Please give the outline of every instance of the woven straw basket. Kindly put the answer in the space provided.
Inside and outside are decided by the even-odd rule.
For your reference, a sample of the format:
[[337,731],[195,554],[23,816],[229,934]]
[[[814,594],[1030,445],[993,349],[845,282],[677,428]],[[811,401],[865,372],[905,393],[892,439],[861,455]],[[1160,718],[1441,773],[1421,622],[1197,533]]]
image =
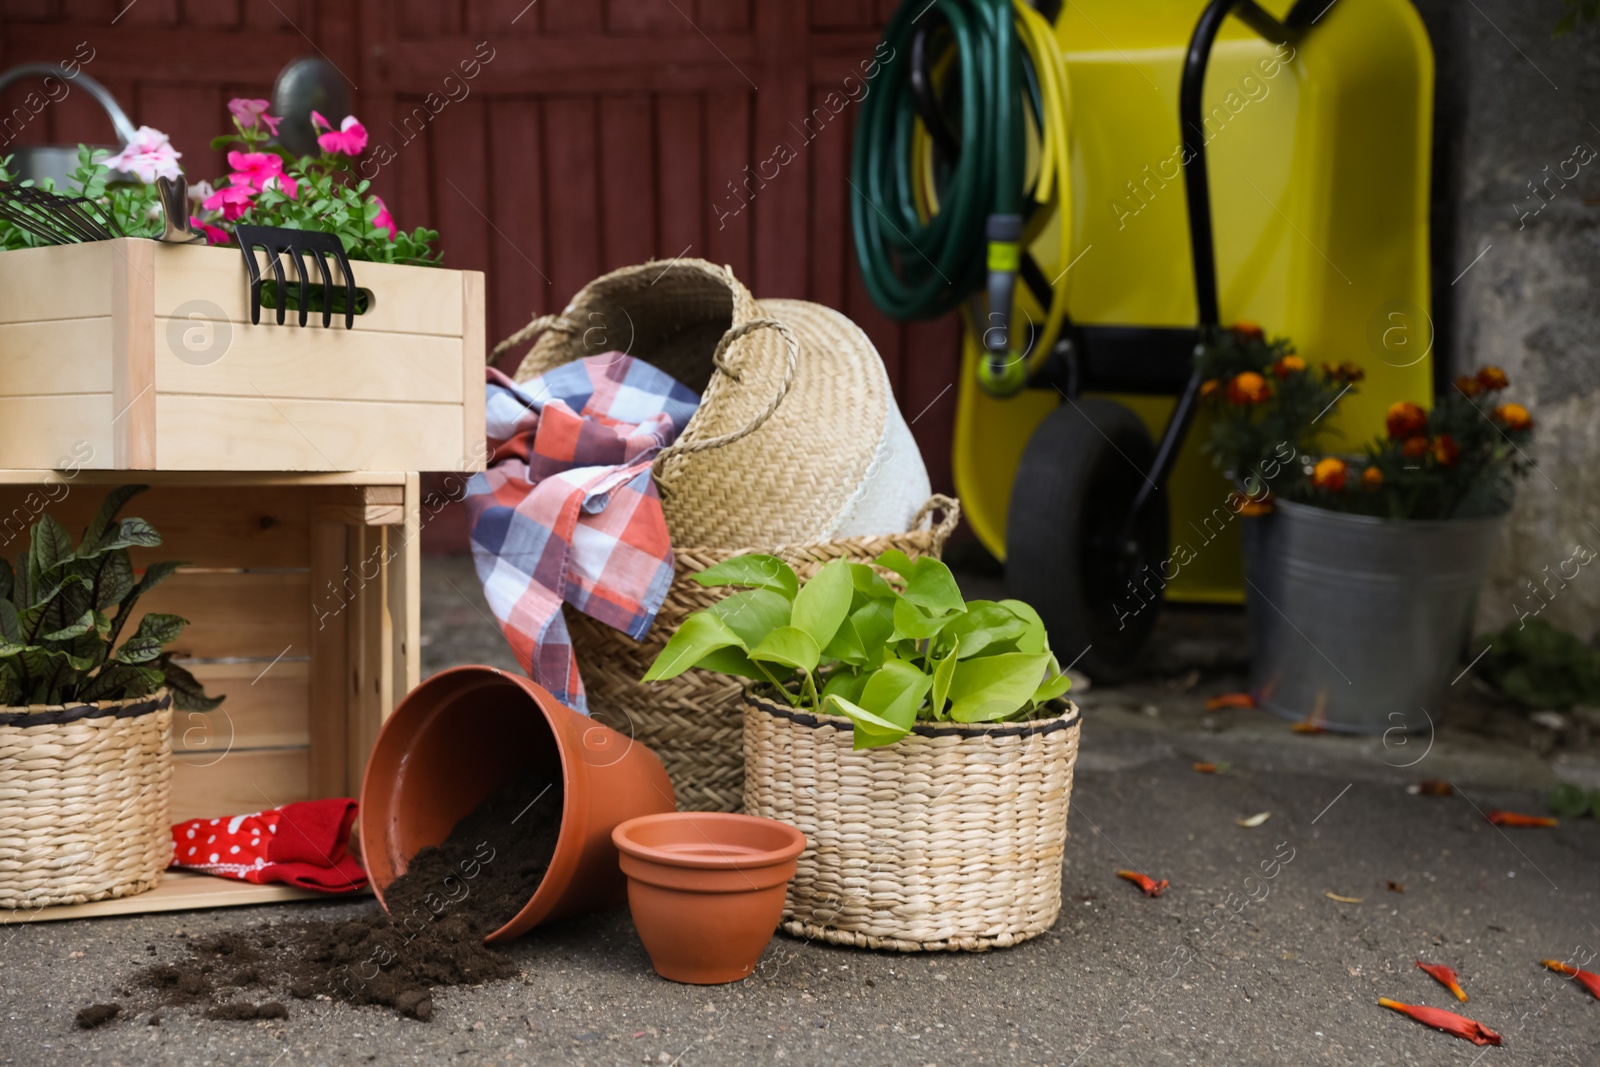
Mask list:
[[809,841],[786,899],[783,929],[792,935],[852,946],[903,951],[978,950],[1013,945],[1048,930],[1060,912],[1063,854],[1080,719],[1077,706],[1062,700],[1058,717],[1030,722],[989,724],[918,723],[912,734],[882,749],[852,750],[852,723],[846,718],[800,712],[748,694],[744,714],[746,812],[783,821],[801,830]]
[[587,284],[560,315],[540,316],[494,348],[491,359],[534,340],[514,377],[523,382],[573,360],[617,350],[654,365],[702,396],[701,404],[677,440],[658,455],[653,466],[673,544],[722,548],[795,544],[831,538],[871,504],[862,497],[894,491],[921,478],[921,490],[904,499],[898,515],[866,533],[900,530],[928,493],[925,471],[896,406],[881,359],[860,327],[832,309],[796,300],[756,301],[729,269],[694,258],[624,267]]
[[67,706],[35,706],[0,709],[0,907],[15,909],[82,903],[140,893],[157,885],[173,854],[169,813],[172,764],[170,696],[164,690],[155,695],[116,702]]

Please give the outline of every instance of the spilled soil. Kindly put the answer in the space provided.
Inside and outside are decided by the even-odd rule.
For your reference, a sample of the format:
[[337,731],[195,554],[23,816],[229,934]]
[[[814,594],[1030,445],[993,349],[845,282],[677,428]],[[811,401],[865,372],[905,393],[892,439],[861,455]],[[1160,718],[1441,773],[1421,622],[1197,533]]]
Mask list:
[[[195,940],[186,959],[145,969],[135,977],[136,990],[150,1007],[199,1009],[210,1020],[288,1018],[285,1000],[323,998],[354,1004],[384,1006],[425,1022],[433,1018],[433,990],[510,978],[518,969],[507,956],[483,944],[484,937],[510,920],[532,896],[550,864],[559,831],[563,798],[560,783],[530,772],[512,778],[457,824],[443,844],[420,851],[386,891],[387,912],[375,904],[370,912],[347,920],[279,923]],[[104,1025],[106,1005],[86,1010],[78,1025]]]

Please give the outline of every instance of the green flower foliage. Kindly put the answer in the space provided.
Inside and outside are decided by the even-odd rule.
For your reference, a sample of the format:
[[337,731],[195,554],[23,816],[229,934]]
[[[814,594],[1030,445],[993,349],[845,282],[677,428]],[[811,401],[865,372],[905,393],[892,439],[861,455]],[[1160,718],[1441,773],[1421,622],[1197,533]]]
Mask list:
[[964,601],[951,572],[942,562],[926,557],[913,561],[900,551],[889,551],[874,562],[898,577],[893,584],[872,566],[840,560],[829,562],[803,586],[787,563],[767,554],[741,555],[693,576],[707,587],[746,587],[684,620],[645,675],[645,682],[672,678],[696,667],[762,682],[792,706],[851,718],[856,749],[885,746],[907,735],[918,720],[970,723],[1020,720],[1047,715],[1046,706],[1067,691],[1070,683],[1048,646],[1045,626],[1031,607],[1019,601]]
[[216,707],[222,699],[209,697],[191,673],[174,663],[167,648],[188,622],[175,614],[147,613],[124,641],[123,631],[141,597],[182,565],[178,563],[153,563],[137,576],[128,549],[160,546],[161,535],[144,519],[115,517],[128,500],[148,487],[124,486],[110,492],[77,546],[59,522],[47,513],[30,529],[30,546],[13,564],[0,557],[0,706],[112,701],[148,696],[165,686],[179,709],[203,711]]
[[1500,633],[1482,638],[1490,643],[1489,649],[1475,668],[1476,672],[1507,696],[1534,710],[1570,708],[1576,704],[1600,705],[1600,653],[1573,634],[1553,626],[1544,619],[1532,618],[1507,625]]

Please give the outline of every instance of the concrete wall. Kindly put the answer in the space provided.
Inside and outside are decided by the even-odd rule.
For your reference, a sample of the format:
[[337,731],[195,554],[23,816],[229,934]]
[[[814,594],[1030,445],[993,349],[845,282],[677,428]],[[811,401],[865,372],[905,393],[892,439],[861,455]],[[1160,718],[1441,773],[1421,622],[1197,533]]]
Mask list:
[[[1435,304],[1438,340],[1452,373],[1490,362],[1504,367],[1513,382],[1512,398],[1528,405],[1537,422],[1535,470],[1522,485],[1492,578],[1480,601],[1479,624],[1491,629],[1531,612],[1589,639],[1600,630],[1600,284],[1600,25],[1585,26],[1557,41],[1550,30],[1566,8],[1556,0],[1417,0],[1433,39],[1438,66],[1435,205]],[[1542,600],[1529,593],[1528,582],[1537,584]]]

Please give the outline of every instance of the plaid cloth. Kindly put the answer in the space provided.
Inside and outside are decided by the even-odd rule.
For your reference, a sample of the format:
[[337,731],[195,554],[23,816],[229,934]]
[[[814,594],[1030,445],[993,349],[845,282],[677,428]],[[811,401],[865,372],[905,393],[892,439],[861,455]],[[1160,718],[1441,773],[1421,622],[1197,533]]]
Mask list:
[[493,368],[487,370],[487,438],[491,450],[489,469],[472,477],[467,490],[475,565],[488,602],[523,669],[564,704],[587,714],[585,696],[562,611],[562,601],[638,640],[647,632],[671,585],[674,558],[659,496],[649,468],[656,453],[675,439],[700,403],[697,395],[658,369],[617,352],[569,363],[520,385]]

